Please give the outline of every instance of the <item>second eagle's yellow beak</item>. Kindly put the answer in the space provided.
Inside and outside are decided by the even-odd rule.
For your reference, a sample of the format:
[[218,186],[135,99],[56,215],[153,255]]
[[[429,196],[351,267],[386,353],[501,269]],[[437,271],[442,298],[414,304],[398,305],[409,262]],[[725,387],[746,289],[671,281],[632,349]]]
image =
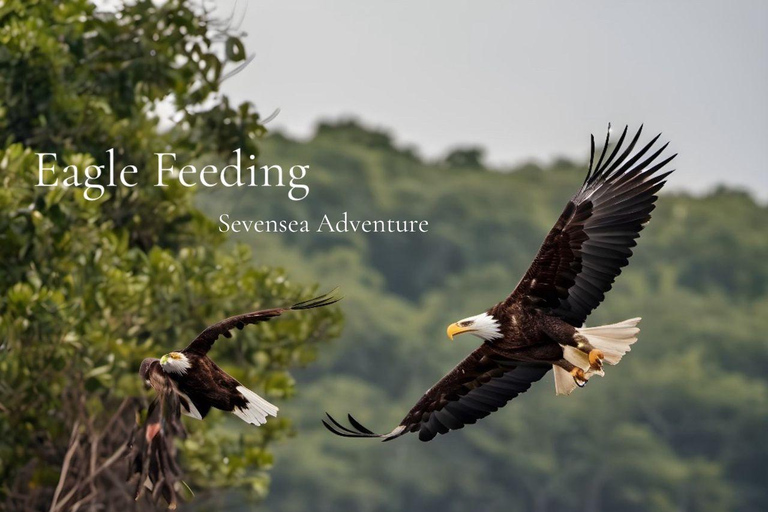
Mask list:
[[453,340],[454,336],[467,332],[471,330],[471,328],[464,328],[460,327],[458,323],[452,323],[447,328],[447,334],[450,339]]

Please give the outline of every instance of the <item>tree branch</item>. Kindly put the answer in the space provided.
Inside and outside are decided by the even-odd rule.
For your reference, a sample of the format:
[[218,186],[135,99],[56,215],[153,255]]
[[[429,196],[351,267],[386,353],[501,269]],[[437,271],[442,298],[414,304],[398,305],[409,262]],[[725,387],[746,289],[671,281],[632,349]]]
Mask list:
[[55,490],[51,505],[48,512],[54,512],[57,508],[57,501],[62,490],[67,477],[71,460],[79,444],[78,433],[80,426],[79,420],[76,420],[73,426],[68,449],[63,462],[59,480]]

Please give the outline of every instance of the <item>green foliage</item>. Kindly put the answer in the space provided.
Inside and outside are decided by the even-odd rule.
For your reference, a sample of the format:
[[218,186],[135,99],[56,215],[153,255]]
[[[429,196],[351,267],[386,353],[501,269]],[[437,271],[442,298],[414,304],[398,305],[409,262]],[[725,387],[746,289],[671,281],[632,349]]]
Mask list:
[[767,475],[768,368],[768,210],[745,195],[724,190],[705,197],[663,194],[631,262],[590,322],[590,326],[642,315],[640,340],[620,365],[569,397],[556,397],[550,376],[504,408],[476,425],[423,444],[412,436],[385,444],[336,438],[318,422],[326,410],[338,416],[350,411],[367,426],[382,432],[394,427],[422,393],[478,344],[474,338],[461,338],[452,343],[444,339],[445,325],[487,308],[508,294],[529,264],[544,237],[583,178],[584,167],[561,159],[543,168],[530,164],[505,173],[418,161],[395,148],[369,142],[345,122],[336,127],[326,122],[313,140],[299,143],[282,137],[268,138],[262,146],[265,161],[285,165],[299,162],[311,165],[311,196],[288,209],[277,199],[254,203],[241,192],[217,190],[198,196],[205,211],[216,215],[225,210],[233,218],[317,219],[348,211],[351,218],[428,219],[429,234],[387,234],[243,235],[263,261],[295,261],[304,278],[334,279],[345,288],[347,323],[341,342],[312,369],[301,376],[305,391],[291,407],[300,417],[300,437],[279,452],[269,504],[276,510],[360,510],[479,510],[764,511],[768,506]]
[[452,150],[445,158],[445,164],[451,167],[478,168],[483,168],[483,160],[485,156],[483,148],[478,147],[465,147]]
[[[235,146],[257,155],[256,139],[264,130],[250,104],[231,106],[225,97],[214,96],[229,65],[246,59],[239,37],[183,0],[158,3],[143,0],[124,6],[118,13],[100,13],[88,1],[10,1],[0,4],[0,261],[0,508],[8,492],[41,493],[40,507],[46,507],[58,476],[75,416],[83,409],[92,423],[102,426],[123,397],[146,394],[137,372],[140,360],[182,348],[208,324],[235,313],[289,304],[317,290],[293,281],[282,270],[252,265],[251,251],[243,246],[229,246],[213,224],[192,206],[192,192],[172,180],[167,188],[154,187],[146,178],[136,188],[114,187],[99,201],[86,201],[83,188],[37,188],[37,151],[61,154],[58,164],[107,164],[106,149],[116,147],[116,165],[137,164],[140,176],[155,176],[153,153],[171,148],[186,160],[209,155],[226,158]],[[232,341],[220,342],[212,349],[215,360],[238,379],[278,403],[295,395],[295,382],[288,369],[314,360],[318,343],[338,334],[339,315],[332,308],[307,312],[245,330]],[[214,411],[204,422],[191,422],[182,453],[187,480],[194,488],[242,486],[263,497],[272,460],[269,444],[291,432],[290,421],[284,417],[256,430]],[[170,132],[158,129],[157,103],[170,102],[183,118]]]

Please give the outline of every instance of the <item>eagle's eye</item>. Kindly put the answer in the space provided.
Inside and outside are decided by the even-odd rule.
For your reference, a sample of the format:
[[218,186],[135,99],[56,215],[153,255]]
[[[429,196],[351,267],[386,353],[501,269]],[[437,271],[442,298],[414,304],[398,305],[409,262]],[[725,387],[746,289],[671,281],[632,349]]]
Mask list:
[[463,321],[459,323],[459,326],[463,328],[466,327],[471,326],[473,323],[472,319],[467,321]]

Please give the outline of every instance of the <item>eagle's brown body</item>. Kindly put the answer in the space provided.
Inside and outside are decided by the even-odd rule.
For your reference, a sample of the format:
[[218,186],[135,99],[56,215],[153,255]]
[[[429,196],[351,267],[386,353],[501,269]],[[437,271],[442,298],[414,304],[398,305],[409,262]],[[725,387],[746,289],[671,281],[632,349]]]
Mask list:
[[210,407],[229,412],[233,411],[236,407],[242,409],[247,407],[248,401],[237,388],[243,385],[219,367],[208,356],[192,354],[188,355],[191,366],[184,376],[172,373],[168,375],[175,381],[180,392],[186,395],[194,404],[203,418],[208,414]]
[[539,311],[525,307],[518,303],[507,304],[501,303],[488,310],[488,314],[499,319],[503,338],[487,342],[486,344],[490,350],[500,355],[517,361],[546,362],[553,363],[563,358],[563,345],[573,344],[573,336],[576,331],[574,327],[558,318],[547,315]]

